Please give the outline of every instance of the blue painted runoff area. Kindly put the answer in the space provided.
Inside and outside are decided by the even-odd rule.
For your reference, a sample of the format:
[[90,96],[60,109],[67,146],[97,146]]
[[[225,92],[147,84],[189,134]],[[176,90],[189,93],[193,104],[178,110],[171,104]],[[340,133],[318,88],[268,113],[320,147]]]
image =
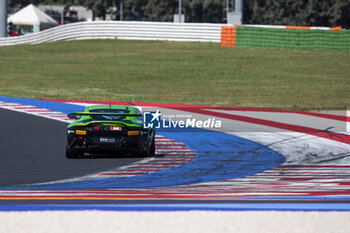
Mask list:
[[255,211],[328,211],[350,211],[350,203],[203,203],[199,204],[78,204],[41,204],[31,205],[32,204],[25,205],[0,205],[0,212],[17,211],[89,211],[93,210],[104,211]]
[[[182,142],[196,152],[196,159],[193,160],[181,166],[147,174],[130,177],[118,177],[77,181],[46,184],[10,187],[1,187],[0,190],[70,190],[101,189],[130,189],[167,187],[196,184],[226,180],[249,176],[275,167],[285,162],[285,159],[283,155],[272,150],[255,142],[229,134],[200,129],[196,130],[191,129],[187,130],[182,129],[169,131],[162,129],[157,132],[169,138]],[[17,98],[1,97],[0,101],[4,101],[32,105],[66,113],[76,111],[81,111],[82,106],[47,101]]]

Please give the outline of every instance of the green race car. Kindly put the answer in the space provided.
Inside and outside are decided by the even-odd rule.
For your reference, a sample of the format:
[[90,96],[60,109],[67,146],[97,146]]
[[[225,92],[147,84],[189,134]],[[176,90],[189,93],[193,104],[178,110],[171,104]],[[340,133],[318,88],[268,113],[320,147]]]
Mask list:
[[66,158],[75,158],[82,157],[85,153],[94,154],[98,154],[108,152],[113,152],[146,156],[151,156],[155,154],[155,129],[145,129],[143,126],[142,112],[138,108],[131,106],[101,105],[95,105],[84,108],[84,112],[76,112],[68,114],[69,119],[78,119],[67,126],[67,137]]

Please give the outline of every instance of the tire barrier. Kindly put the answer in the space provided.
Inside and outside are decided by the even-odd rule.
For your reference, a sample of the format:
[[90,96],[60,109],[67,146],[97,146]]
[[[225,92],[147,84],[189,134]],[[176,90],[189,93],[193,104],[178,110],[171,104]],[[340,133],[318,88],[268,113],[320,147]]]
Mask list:
[[23,36],[3,38],[0,38],[0,46],[6,46],[26,44],[36,44],[63,40],[86,39],[115,38],[120,39],[143,40],[157,40],[180,41],[220,42],[221,24],[217,24],[179,23],[142,22],[127,21],[95,21],[91,22],[85,22],[73,23],[55,27],[38,33],[28,34]]

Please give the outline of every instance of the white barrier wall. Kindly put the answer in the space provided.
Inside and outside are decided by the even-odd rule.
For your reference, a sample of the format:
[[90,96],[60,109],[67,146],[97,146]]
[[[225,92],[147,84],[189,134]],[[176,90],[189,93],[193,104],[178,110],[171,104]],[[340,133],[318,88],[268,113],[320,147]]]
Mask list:
[[139,40],[158,40],[183,41],[220,42],[221,28],[222,24],[210,24],[188,23],[171,23],[149,22],[125,21],[95,21],[91,22],[83,22],[68,24],[62,26],[58,26],[39,33],[29,34],[23,36],[15,37],[0,38],[0,46],[6,46],[22,44],[35,44],[62,40],[104,38],[111,38]]

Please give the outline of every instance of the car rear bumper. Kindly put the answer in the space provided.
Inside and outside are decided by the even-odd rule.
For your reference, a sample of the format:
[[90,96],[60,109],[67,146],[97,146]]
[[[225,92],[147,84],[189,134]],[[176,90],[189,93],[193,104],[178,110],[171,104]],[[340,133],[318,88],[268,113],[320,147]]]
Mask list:
[[146,151],[149,144],[148,137],[138,136],[131,136],[116,135],[112,136],[105,137],[95,136],[84,136],[86,137],[79,136],[75,136],[68,139],[68,149],[72,149],[81,151],[83,153],[91,153],[108,152],[112,152],[116,151],[121,152],[129,152],[142,153]]

